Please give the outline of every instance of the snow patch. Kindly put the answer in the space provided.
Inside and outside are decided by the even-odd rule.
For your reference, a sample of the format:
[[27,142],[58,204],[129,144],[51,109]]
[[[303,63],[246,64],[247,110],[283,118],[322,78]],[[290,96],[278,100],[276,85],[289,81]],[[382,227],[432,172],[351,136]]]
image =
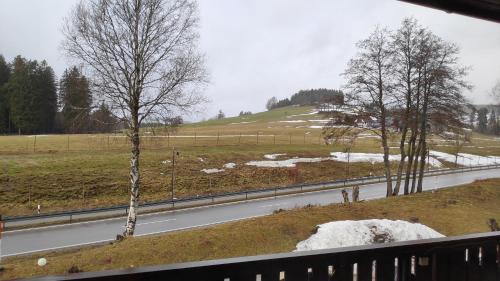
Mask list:
[[341,221],[331,222],[319,225],[317,232],[304,241],[299,242],[296,246],[296,251],[304,251],[342,247],[366,245],[393,242],[434,238],[444,237],[442,234],[422,224],[409,222],[400,220],[372,219],[373,220],[347,221]]
[[231,123],[229,125],[247,124],[249,124],[257,122],[258,121],[241,121],[243,122]]
[[[333,157],[333,160],[343,162],[361,162],[382,163],[383,161],[383,153],[355,153],[351,152],[350,154],[342,152],[333,152],[329,154]],[[440,161],[434,158],[430,158],[429,161],[430,165],[436,167],[441,167],[442,165]],[[389,161],[400,161],[400,154],[389,154]]]
[[236,167],[236,164],[231,162],[229,163],[227,163],[222,166],[226,169],[232,169]]
[[290,118],[300,116],[312,115],[317,114],[320,112],[318,111],[310,111],[312,112],[301,114],[291,115],[286,117],[286,118]]
[[308,120],[306,121],[313,122],[323,123],[327,123],[333,120],[331,119],[311,119],[313,120]]
[[485,165],[500,164],[500,157],[490,156],[482,156],[464,153],[458,153],[458,159],[455,155],[437,151],[429,151],[429,155],[440,160],[453,163],[457,160],[458,165],[464,166]]
[[160,162],[163,164],[167,164],[172,162],[169,160],[165,160]]
[[303,120],[287,120],[285,121],[278,121],[281,123],[304,123],[308,121]]
[[315,158],[294,158],[285,160],[265,161],[252,161],[245,163],[245,165],[252,166],[260,167],[279,168],[284,168],[282,167],[289,168],[296,167],[296,163],[309,163],[320,162],[330,160],[334,160],[330,157],[319,157]]
[[200,162],[204,162],[204,159],[200,157],[198,157],[198,159]]
[[268,154],[264,155],[264,158],[272,160],[275,160],[277,157],[286,155],[286,153],[277,153],[275,154]]
[[209,169],[202,169],[201,172],[203,172],[207,174],[211,174],[216,173],[223,172],[226,170],[222,169],[213,168]]

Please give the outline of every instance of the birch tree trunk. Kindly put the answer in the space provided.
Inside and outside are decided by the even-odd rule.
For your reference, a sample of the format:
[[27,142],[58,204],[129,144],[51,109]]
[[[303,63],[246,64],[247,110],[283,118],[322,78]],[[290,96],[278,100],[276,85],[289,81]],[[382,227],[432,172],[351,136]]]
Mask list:
[[136,222],[137,218],[137,214],[139,202],[140,178],[139,164],[140,156],[140,144],[139,127],[136,120],[132,129],[131,136],[132,149],[131,153],[130,166],[130,195],[129,210],[127,219],[126,228],[124,232],[124,236],[133,236]]

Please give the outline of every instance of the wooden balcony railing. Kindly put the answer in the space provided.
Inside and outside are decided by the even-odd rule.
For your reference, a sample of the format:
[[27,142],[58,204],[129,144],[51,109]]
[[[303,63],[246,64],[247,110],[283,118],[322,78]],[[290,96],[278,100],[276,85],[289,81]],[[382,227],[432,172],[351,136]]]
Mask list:
[[500,281],[500,232],[491,232],[461,236],[354,247],[349,247],[333,249],[246,257],[157,266],[111,271],[95,272],[30,279],[30,280],[156,280],[181,281],[300,281],[321,281],[346,280],[370,281],[374,280],[395,281],[417,280],[434,281]]

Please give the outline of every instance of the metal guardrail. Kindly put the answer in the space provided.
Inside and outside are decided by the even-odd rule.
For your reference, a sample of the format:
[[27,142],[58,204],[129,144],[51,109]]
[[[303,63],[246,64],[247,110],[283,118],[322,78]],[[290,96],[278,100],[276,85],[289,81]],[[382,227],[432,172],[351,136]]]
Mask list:
[[[385,176],[373,176],[314,183],[300,184],[260,189],[254,189],[242,191],[191,197],[169,200],[164,200],[151,202],[147,202],[140,204],[140,209],[147,210],[153,210],[163,208],[185,207],[218,203],[225,201],[238,200],[248,200],[267,196],[271,197],[286,193],[296,192],[311,191],[330,188],[333,189],[345,186],[356,185],[363,185],[382,182],[386,180]],[[108,215],[126,215],[128,210],[129,205],[117,205],[108,207],[73,210],[61,212],[54,212],[23,216],[18,216],[2,217],[7,226],[33,224],[41,221],[45,222],[66,220],[71,223],[73,220],[78,219]],[[499,164],[494,165],[489,165],[465,167],[450,169],[438,169],[426,171],[425,176],[430,176],[481,170],[500,168]],[[396,176],[392,176],[392,180],[396,180]]]
[[81,273],[69,275],[25,279],[25,281],[58,280],[91,280],[95,281],[114,280],[157,280],[190,281],[194,280],[217,281],[318,281],[353,280],[365,281],[377,280],[404,281],[408,280],[423,281],[500,281],[500,231],[462,236],[420,240],[332,249],[246,257],[136,268],[121,270]]

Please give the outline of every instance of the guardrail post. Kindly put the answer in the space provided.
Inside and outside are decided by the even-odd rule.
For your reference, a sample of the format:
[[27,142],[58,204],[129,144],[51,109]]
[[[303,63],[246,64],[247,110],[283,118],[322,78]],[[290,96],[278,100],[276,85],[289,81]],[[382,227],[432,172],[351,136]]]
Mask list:
[[70,214],[69,224],[70,223],[71,225],[72,221],[72,214]]
[[248,192],[245,192],[245,200],[248,200]]

